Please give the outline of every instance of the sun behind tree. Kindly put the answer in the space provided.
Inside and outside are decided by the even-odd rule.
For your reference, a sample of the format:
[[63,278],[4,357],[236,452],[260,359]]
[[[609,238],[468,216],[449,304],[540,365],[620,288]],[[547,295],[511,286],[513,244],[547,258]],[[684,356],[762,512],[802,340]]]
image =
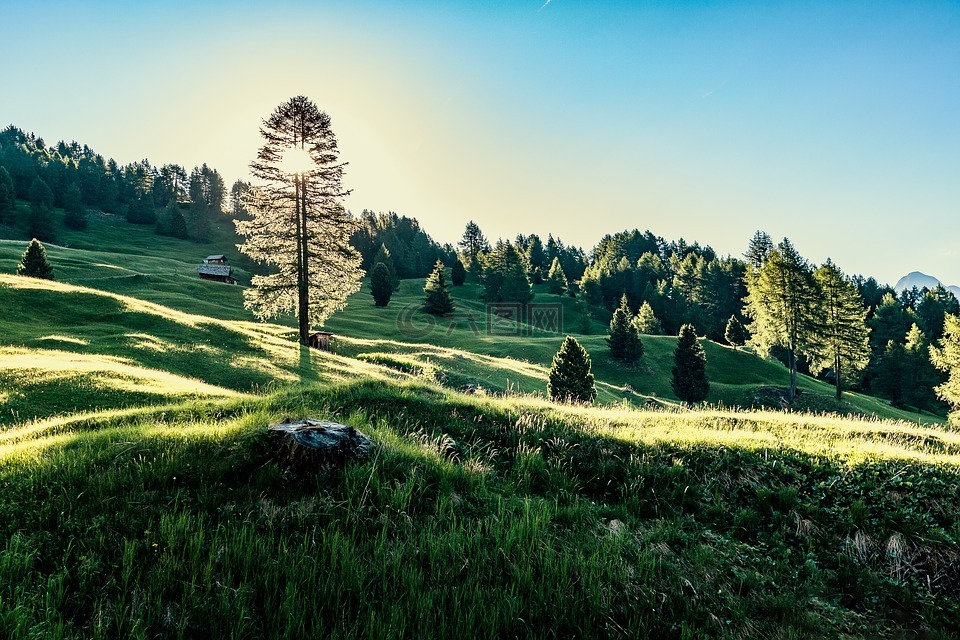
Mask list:
[[350,237],[357,224],[343,207],[342,200],[348,193],[341,185],[344,164],[339,162],[336,138],[330,126],[330,117],[304,96],[297,96],[280,105],[264,123],[260,131],[265,141],[250,169],[261,184],[251,188],[244,201],[251,219],[236,221],[237,232],[246,238],[239,250],[259,262],[274,266],[274,274],[253,276],[252,287],[244,291],[245,306],[263,320],[295,309],[298,316],[300,344],[308,344],[311,323],[322,324],[331,314],[345,306],[347,297],[359,289],[362,275],[360,254],[349,244]]

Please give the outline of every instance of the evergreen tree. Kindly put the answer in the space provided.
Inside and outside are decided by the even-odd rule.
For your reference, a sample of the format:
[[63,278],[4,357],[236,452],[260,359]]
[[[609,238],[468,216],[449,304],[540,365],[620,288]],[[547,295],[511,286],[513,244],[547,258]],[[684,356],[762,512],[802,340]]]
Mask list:
[[490,246],[487,240],[477,224],[471,220],[466,226],[465,231],[461,240],[458,244],[462,249],[466,264],[465,265],[471,272],[478,273],[482,266],[479,260],[479,256],[483,253],[489,252]]
[[548,286],[548,291],[553,294],[560,296],[567,290],[568,286],[567,279],[560,262],[559,258],[554,257],[548,273],[546,281]]
[[436,263],[433,271],[427,279],[424,288],[425,295],[424,308],[425,312],[436,315],[443,315],[452,312],[454,307],[453,302],[445,281],[444,265],[438,260]]
[[744,255],[747,259],[748,263],[756,270],[760,269],[765,263],[770,253],[775,247],[771,237],[765,232],[758,230],[751,239],[748,245],[748,248]]
[[546,272],[548,263],[547,256],[539,236],[533,234],[526,239],[525,257],[528,269],[528,277],[533,284],[539,284],[543,282]]
[[50,188],[45,181],[38,176],[32,181],[29,192],[28,198],[33,205],[42,205],[51,209],[54,205],[54,195]]
[[944,333],[938,342],[938,346],[930,348],[931,360],[936,367],[947,374],[948,378],[944,383],[936,387],[936,392],[938,396],[952,407],[953,411],[950,415],[950,422],[955,425],[960,425],[960,317],[950,314],[945,317],[944,326]]
[[735,315],[732,315],[727,323],[724,335],[725,341],[736,349],[743,346],[746,341],[746,334],[743,326],[736,317]]
[[65,211],[64,222],[68,228],[76,230],[82,230],[86,228],[87,222],[86,210],[82,201],[82,195],[79,187],[75,184],[71,184],[67,189],[64,198],[64,207]]
[[[251,287],[244,290],[245,307],[264,320],[296,309],[300,344],[308,346],[311,323],[322,324],[331,314],[345,306],[347,297],[359,289],[362,276],[361,255],[348,243],[358,225],[341,203],[348,192],[342,186],[343,164],[339,162],[337,143],[328,116],[306,97],[296,96],[277,107],[260,128],[264,142],[250,171],[262,183],[250,192],[247,202],[251,220],[235,220],[237,232],[246,238],[239,249],[252,259],[276,270],[271,273],[253,276]],[[209,203],[219,212],[220,201],[213,195]]]
[[639,333],[650,335],[660,335],[663,331],[662,326],[649,302],[644,301],[633,320],[633,324]]
[[52,280],[54,279],[54,270],[47,260],[44,246],[35,238],[29,244],[22,256],[21,260],[17,268],[17,275]]
[[230,193],[231,213],[234,219],[243,219],[248,218],[248,212],[246,208],[244,200],[251,187],[250,183],[238,180],[232,185]]
[[34,238],[49,242],[56,242],[56,236],[52,208],[54,204],[54,194],[46,182],[39,177],[35,177],[31,184],[28,197],[31,204],[31,209],[28,226],[28,233]]
[[377,307],[386,307],[390,301],[394,288],[390,273],[385,262],[376,262],[370,276],[370,280],[371,292]]
[[12,215],[15,209],[16,201],[16,195],[13,180],[5,167],[0,166],[0,223],[4,223],[12,219]]
[[509,241],[499,241],[493,251],[481,258],[483,266],[484,299],[488,302],[512,302],[524,304],[532,299],[533,293],[521,255]]
[[874,391],[889,399],[894,407],[903,408],[906,394],[905,368],[906,354],[904,345],[894,340],[889,340],[886,347],[877,361],[875,379],[873,386]]
[[674,364],[672,370],[671,386],[675,394],[681,401],[691,404],[704,401],[709,393],[709,384],[706,372],[706,358],[704,350],[697,337],[694,327],[689,324],[681,326],[674,356]]
[[390,278],[391,286],[394,291],[400,288],[400,279],[397,273],[391,253],[387,248],[385,244],[381,244],[380,248],[374,258],[373,265],[373,269],[379,263],[384,264]]
[[775,347],[783,347],[787,352],[790,375],[790,398],[796,397],[798,356],[814,352],[819,334],[820,311],[818,286],[811,265],[797,252],[788,239],[784,239],[775,249],[771,250],[763,264],[747,282],[748,292],[745,311],[752,321],[748,329],[752,335],[751,342],[763,356],[768,356]]
[[547,391],[552,400],[559,402],[592,403],[596,396],[596,391],[590,356],[575,338],[567,336],[558,352],[553,359],[548,381]]
[[907,333],[903,350],[904,360],[901,366],[904,384],[903,401],[921,410],[930,408],[935,398],[934,386],[943,381],[930,359],[930,345],[926,336],[915,323]]
[[465,283],[466,277],[466,270],[463,264],[459,258],[455,257],[453,262],[451,275],[451,279],[453,286],[461,286]]
[[172,199],[158,217],[157,224],[157,232],[161,234],[183,239],[187,239],[189,236],[185,219],[181,211],[179,204]]
[[148,192],[136,198],[129,204],[127,212],[127,221],[133,224],[146,225],[152,225],[156,223],[156,210],[152,193]]
[[842,374],[848,372],[852,375],[862,371],[869,359],[868,330],[865,317],[866,312],[856,286],[829,260],[814,273],[820,294],[821,319],[819,325],[818,345],[812,361],[812,368],[814,372],[833,367],[837,401],[842,399]]
[[626,295],[624,295],[620,305],[613,314],[609,327],[609,336],[607,340],[611,357],[617,360],[630,364],[635,363],[643,355],[644,349],[639,333],[633,322],[633,318],[629,309]]

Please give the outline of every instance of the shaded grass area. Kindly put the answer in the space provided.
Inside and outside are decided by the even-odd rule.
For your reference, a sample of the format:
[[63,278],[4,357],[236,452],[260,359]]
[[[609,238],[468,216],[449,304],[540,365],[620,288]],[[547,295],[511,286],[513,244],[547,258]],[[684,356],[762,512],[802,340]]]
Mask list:
[[[79,419],[57,419],[0,433],[0,611],[0,626],[8,637],[535,637],[722,638],[951,637],[958,624],[960,505],[950,498],[960,492],[960,439],[953,434],[886,423],[769,414],[673,413],[565,408],[532,399],[471,398],[426,385],[363,381],[283,391],[265,398],[216,401]],[[373,437],[377,448],[369,460],[326,475],[287,475],[272,456],[263,426],[286,415],[309,415],[348,422]]]

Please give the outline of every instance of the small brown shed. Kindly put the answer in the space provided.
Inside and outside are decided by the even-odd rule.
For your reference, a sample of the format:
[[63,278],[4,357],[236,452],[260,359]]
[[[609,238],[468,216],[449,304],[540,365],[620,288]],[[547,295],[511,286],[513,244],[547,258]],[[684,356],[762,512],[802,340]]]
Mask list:
[[221,255],[211,255],[204,259],[202,264],[198,266],[197,270],[198,274],[201,279],[223,282],[230,284],[237,284],[237,280],[232,275],[232,267],[228,265],[225,256]]
[[309,346],[316,349],[326,351],[330,351],[331,342],[334,334],[330,332],[322,331],[318,331],[311,334],[308,339]]

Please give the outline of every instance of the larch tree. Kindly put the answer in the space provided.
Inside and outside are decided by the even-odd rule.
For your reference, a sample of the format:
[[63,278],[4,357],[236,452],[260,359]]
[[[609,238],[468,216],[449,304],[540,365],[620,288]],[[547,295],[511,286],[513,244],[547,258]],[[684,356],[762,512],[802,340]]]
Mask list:
[[311,323],[322,324],[331,314],[345,306],[347,297],[359,289],[362,275],[361,256],[350,244],[350,237],[357,225],[341,203],[347,193],[341,185],[344,166],[339,160],[336,138],[330,126],[330,118],[306,97],[297,96],[280,105],[264,122],[260,130],[264,143],[251,167],[251,174],[261,182],[250,189],[244,201],[251,219],[236,221],[237,232],[246,239],[238,248],[248,256],[275,269],[274,273],[253,276],[252,286],[244,291],[245,306],[261,319],[271,318],[288,311],[295,311],[298,317],[300,344],[308,344]]
[[948,314],[945,318],[943,335],[938,342],[938,346],[931,346],[930,351],[931,360],[936,367],[948,375],[948,379],[942,384],[936,387],[937,396],[952,406],[953,411],[950,415],[950,422],[955,425],[960,424],[960,316]]
[[748,294],[745,300],[745,311],[752,321],[748,327],[751,334],[751,342],[761,355],[768,356],[774,347],[781,346],[787,350],[790,375],[790,398],[796,397],[797,377],[797,359],[800,354],[814,354],[819,335],[820,311],[818,286],[810,263],[800,255],[786,237],[777,247],[770,251],[763,263],[748,280],[747,286]]
[[814,274],[820,294],[820,311],[821,315],[816,352],[811,361],[814,372],[833,368],[837,401],[842,399],[843,375],[852,375],[863,370],[869,362],[870,353],[865,309],[857,287],[828,259]]

